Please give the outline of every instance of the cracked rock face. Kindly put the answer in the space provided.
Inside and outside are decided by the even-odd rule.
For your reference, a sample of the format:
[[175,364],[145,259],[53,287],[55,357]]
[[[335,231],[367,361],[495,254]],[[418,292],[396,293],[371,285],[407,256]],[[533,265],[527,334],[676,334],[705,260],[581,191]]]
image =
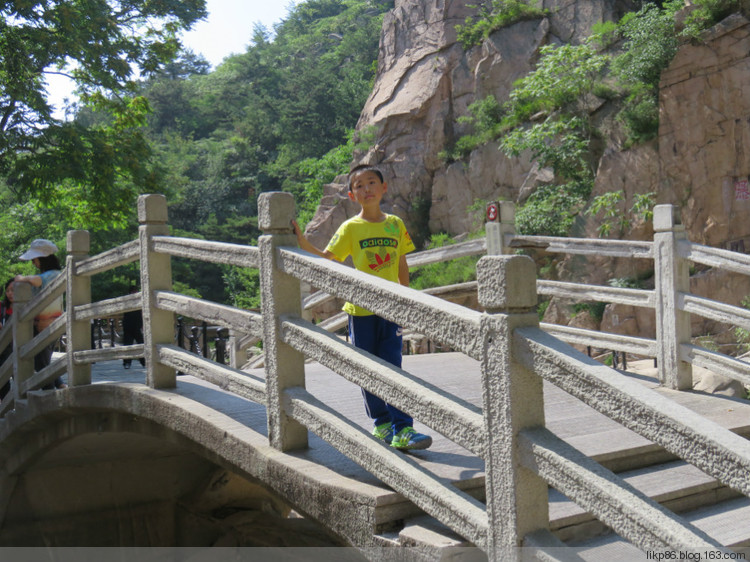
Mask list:
[[[424,241],[432,233],[444,231],[455,235],[470,231],[477,219],[468,209],[478,201],[510,200],[522,203],[540,185],[555,181],[549,170],[541,169],[526,158],[507,159],[494,142],[476,149],[462,162],[447,163],[438,155],[470,131],[457,120],[472,103],[491,94],[501,103],[508,99],[513,83],[534,68],[541,45],[582,41],[596,22],[618,19],[635,4],[626,0],[543,0],[551,15],[547,18],[524,21],[497,32],[479,46],[466,50],[456,40],[455,26],[464,22],[476,0],[396,0],[395,7],[384,19],[377,78],[357,128],[375,135],[376,142],[355,161],[379,164],[390,186],[383,208],[403,217],[415,241]],[[597,163],[593,196],[622,189],[628,209],[637,194],[656,193],[656,203],[678,205],[690,241],[750,254],[750,97],[746,92],[750,79],[750,22],[737,14],[718,24],[699,41],[683,44],[662,77],[660,88],[660,128],[657,140],[625,150],[623,134],[615,128],[603,129],[604,145]],[[654,267],[651,261],[598,257],[585,261],[572,258],[557,264],[557,278],[603,285],[614,279],[647,278]],[[341,223],[359,210],[346,197],[345,177],[326,187],[325,197],[307,231],[321,248]],[[737,305],[750,293],[749,280],[730,273],[716,271],[692,277],[691,292]],[[600,327],[603,331],[645,337],[654,337],[654,311],[609,304]],[[692,335],[717,334],[719,345],[732,335],[726,328],[694,317]],[[583,321],[562,304],[549,307],[545,321],[570,325]],[[651,222],[639,221],[617,236],[632,240],[654,240]],[[581,216],[574,236],[597,238],[599,219]]]
[[[386,211],[396,213],[404,218],[413,237],[420,241],[437,230],[457,234],[470,230],[473,220],[467,208],[477,200],[518,199],[520,193],[529,194],[539,183],[550,180],[548,171],[533,169],[527,158],[508,159],[492,144],[476,149],[465,162],[449,164],[439,155],[469,131],[457,121],[473,102],[493,94],[500,103],[506,100],[514,82],[533,69],[541,46],[550,43],[579,42],[588,35],[594,22],[619,18],[633,3],[628,0],[544,0],[543,7],[550,10],[550,17],[523,21],[495,33],[481,45],[467,50],[457,40],[456,26],[475,13],[474,0],[396,0],[394,9],[386,15],[381,36],[378,72],[372,92],[362,112],[357,130],[375,133],[376,140],[367,153],[358,155],[357,162],[378,163],[387,177],[389,193],[384,203]],[[308,234],[326,241],[341,221],[353,212],[346,206],[345,185],[338,183],[328,188],[326,201],[318,216],[308,228]]]
[[[357,155],[357,162],[377,163],[386,174],[389,190],[384,202],[385,210],[403,216],[413,237],[420,242],[439,230],[458,235],[471,229],[477,219],[468,209],[478,201],[505,199],[523,202],[538,185],[553,181],[549,170],[538,168],[526,158],[508,159],[491,143],[478,148],[462,162],[447,163],[438,155],[469,130],[457,120],[471,103],[492,94],[502,103],[507,98],[514,82],[534,68],[541,45],[582,41],[596,21],[619,19],[634,4],[625,0],[589,1],[544,0],[550,17],[523,21],[495,33],[481,45],[466,51],[456,40],[455,26],[472,13],[473,0],[397,0],[383,25],[377,78],[357,128],[374,134],[376,140],[367,153]],[[634,194],[656,192],[656,202],[678,204],[691,241],[750,253],[750,98],[745,91],[750,73],[750,24],[742,16],[732,16],[707,33],[702,42],[685,43],[661,78],[661,126],[658,140],[624,151],[622,134],[616,130],[605,130],[606,145],[601,150],[593,196],[621,189],[630,203]],[[343,178],[326,188],[325,198],[307,231],[321,247],[342,221],[359,211],[347,197]],[[612,278],[641,276],[648,264],[633,269],[632,263],[602,258],[584,268],[567,268],[597,284]],[[651,223],[637,223],[621,236],[628,239],[652,240]],[[597,237],[597,219],[583,216],[574,235]]]
[[690,240],[698,243],[746,252],[750,252],[750,189],[747,184],[750,171],[750,98],[747,93],[750,76],[750,24],[743,16],[732,16],[709,31],[703,42],[683,44],[670,66],[662,75],[660,108],[661,116],[659,146],[661,169],[660,199],[681,205],[683,221],[688,231]]

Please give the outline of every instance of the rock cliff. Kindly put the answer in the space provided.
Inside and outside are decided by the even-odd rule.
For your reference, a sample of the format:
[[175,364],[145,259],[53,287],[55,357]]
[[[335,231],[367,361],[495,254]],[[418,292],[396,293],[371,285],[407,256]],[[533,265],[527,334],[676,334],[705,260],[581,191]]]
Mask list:
[[[466,161],[447,165],[438,155],[467,131],[457,120],[471,103],[492,94],[501,102],[506,100],[514,82],[534,69],[540,46],[547,44],[578,43],[590,34],[591,26],[597,22],[618,19],[633,6],[633,2],[624,0],[545,0],[542,5],[551,12],[548,17],[518,23],[495,33],[480,46],[467,50],[458,42],[455,27],[476,11],[473,0],[396,0],[394,9],[388,13],[383,24],[377,75],[373,90],[362,112],[357,130],[375,132],[376,140],[368,152],[358,156],[358,161],[377,163],[388,177],[390,198],[385,202],[391,210],[402,216],[416,239],[421,241],[431,233],[444,231],[457,235],[470,229],[472,220],[467,210],[477,200],[507,199],[514,200],[528,196],[536,184],[550,180],[548,171],[535,169],[525,158],[507,158],[492,144],[477,149]],[[346,203],[341,183],[328,188],[318,216],[308,230],[315,238],[326,239],[341,218],[356,211]]]
[[[376,138],[368,152],[357,156],[357,162],[378,163],[390,182],[386,207],[404,217],[415,240],[421,242],[434,232],[463,233],[472,228],[471,206],[479,201],[510,200],[522,203],[538,185],[552,181],[550,170],[536,168],[527,158],[507,158],[493,142],[475,150],[462,162],[446,163],[438,154],[467,132],[458,120],[472,103],[492,93],[501,103],[506,100],[514,82],[535,67],[541,45],[580,42],[589,35],[593,23],[619,19],[634,8],[633,2],[622,0],[543,0],[549,16],[517,23],[494,33],[480,46],[467,50],[457,41],[455,26],[473,12],[474,0],[396,0],[394,9],[384,18],[377,77],[357,127]],[[622,189],[626,204],[637,194],[656,192],[656,202],[678,204],[691,241],[742,251],[750,251],[750,99],[744,91],[750,78],[750,22],[735,14],[707,32],[701,41],[685,42],[662,77],[660,88],[660,127],[658,139],[626,150],[623,136],[615,124],[605,130],[603,146],[597,153],[594,195]],[[557,275],[602,284],[613,278],[645,278],[652,264],[602,259],[564,262],[556,268]],[[346,186],[338,183],[328,186],[322,205],[307,231],[322,246],[340,222],[358,211],[346,198]],[[731,288],[725,300],[737,304],[750,292],[750,283],[714,274],[700,274],[693,280],[696,290],[710,297]],[[638,315],[615,309],[604,315],[608,330],[647,335],[653,327]],[[573,235],[596,237],[598,224],[595,218],[581,217]],[[652,239],[651,224],[639,223],[621,236],[628,239]],[[702,325],[695,327],[696,332],[712,328]]]

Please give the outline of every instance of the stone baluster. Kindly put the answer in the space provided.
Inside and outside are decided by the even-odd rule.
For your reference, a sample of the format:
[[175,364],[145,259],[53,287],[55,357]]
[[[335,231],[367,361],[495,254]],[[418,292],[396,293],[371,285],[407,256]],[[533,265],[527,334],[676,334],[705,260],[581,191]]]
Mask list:
[[141,195],[138,200],[138,207],[141,277],[141,285],[144,337],[144,352],[147,374],[147,384],[153,388],[172,388],[176,386],[176,375],[175,370],[158,362],[157,345],[174,344],[174,313],[157,309],[155,301],[155,291],[172,291],[171,259],[169,255],[154,252],[152,246],[152,237],[169,235],[167,204],[164,195]]
[[515,204],[510,201],[504,201],[489,203],[487,210],[487,221],[485,227],[487,246],[487,255],[506,255],[514,253],[509,244],[509,236],[515,235]]
[[544,426],[544,407],[542,379],[533,372],[525,368],[515,359],[513,349],[513,333],[516,328],[538,326],[535,263],[527,256],[485,256],[478,262],[477,270],[479,302],[486,310],[481,329],[484,348],[481,364],[483,392],[483,409],[488,442],[485,459],[486,473],[487,510],[489,522],[488,555],[490,560],[512,559],[528,533],[549,527],[548,504],[548,490],[546,482],[530,470],[521,466],[517,443],[519,432],[526,428]]
[[91,367],[90,363],[82,364],[76,364],[74,357],[75,352],[89,349],[91,345],[91,324],[89,320],[75,320],[75,307],[91,303],[91,278],[87,276],[80,276],[76,274],[77,263],[89,256],[90,248],[90,237],[88,231],[76,230],[67,232],[67,252],[66,269],[67,297],[66,306],[67,310],[66,319],[67,342],[66,343],[68,382],[70,386],[86,385],[91,383]]
[[227,346],[228,352],[229,366],[236,369],[244,366],[244,361],[241,364],[239,344],[239,337],[234,329],[230,329]]
[[20,358],[20,349],[34,338],[34,320],[33,315],[21,321],[21,313],[32,298],[32,292],[30,283],[14,283],[14,299],[13,306],[14,312],[11,317],[13,324],[14,378],[14,395],[16,400],[24,399],[27,392],[21,392],[22,384],[34,375],[34,356],[30,355],[24,358]]
[[277,248],[283,246],[297,246],[297,241],[290,224],[296,210],[292,194],[277,192],[268,192],[260,195],[258,219],[260,228],[265,234],[259,238],[258,246],[260,251],[260,273],[263,328],[263,346],[265,357],[268,426],[269,440],[272,446],[283,451],[307,447],[307,431],[305,427],[285,415],[283,407],[283,395],[286,388],[305,385],[304,355],[281,341],[281,328],[279,319],[281,315],[302,316],[300,281],[276,269]]
[[691,332],[690,314],[679,309],[680,294],[689,293],[689,261],[679,256],[678,245],[682,240],[687,240],[687,235],[678,210],[674,205],[657,205],[654,209],[653,221],[654,231],[655,304],[656,316],[657,362],[660,383],[668,388],[681,390],[692,388],[692,366],[681,359],[681,345],[690,343]]

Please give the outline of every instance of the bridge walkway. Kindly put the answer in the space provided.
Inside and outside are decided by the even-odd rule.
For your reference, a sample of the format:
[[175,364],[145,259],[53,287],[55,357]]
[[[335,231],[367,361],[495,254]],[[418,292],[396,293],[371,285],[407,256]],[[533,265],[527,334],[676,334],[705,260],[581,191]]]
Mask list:
[[[316,517],[315,510],[334,520],[328,522],[332,529],[357,526],[359,538],[387,542],[384,537],[397,536],[405,521],[422,515],[419,509],[318,437],[311,434],[308,450],[282,453],[263,446],[289,473],[286,500],[303,513]],[[545,413],[547,426],[566,441],[611,470],[621,473],[672,461],[672,457],[660,447],[609,419],[553,385],[544,383]],[[222,414],[213,420],[228,433],[250,430],[267,438],[266,415],[264,407],[194,377],[178,376],[177,389],[170,391]],[[460,352],[404,356],[404,368],[414,375],[467,402],[481,406],[480,365]],[[408,455],[419,465],[481,499],[484,492],[484,462],[462,447],[416,422],[416,429],[432,433],[435,442],[429,450],[412,452]],[[744,436],[750,436],[750,403],[737,399],[694,392],[679,392],[660,387],[653,377],[632,373],[624,373],[718,424]],[[359,388],[314,361],[306,365],[307,389],[317,398],[348,419],[366,429],[371,425],[365,414]],[[689,464],[671,462],[666,476],[647,477],[638,472],[633,478],[645,480],[648,496],[683,501],[677,488],[688,486],[710,488],[713,495],[718,487]],[[573,529],[590,522],[584,511],[553,490],[550,494],[550,527],[572,543],[583,536],[580,531],[565,531],[566,525]],[[124,370],[120,361],[109,361],[93,366],[94,383],[144,383],[145,370],[135,361],[131,370]],[[322,487],[346,497],[350,510],[328,510],[319,502]],[[447,533],[456,545],[465,544],[457,536]],[[249,374],[263,378],[263,370],[256,370]],[[741,529],[739,541],[747,534],[747,529]],[[740,509],[750,512],[744,501]],[[361,518],[355,524],[352,517]]]

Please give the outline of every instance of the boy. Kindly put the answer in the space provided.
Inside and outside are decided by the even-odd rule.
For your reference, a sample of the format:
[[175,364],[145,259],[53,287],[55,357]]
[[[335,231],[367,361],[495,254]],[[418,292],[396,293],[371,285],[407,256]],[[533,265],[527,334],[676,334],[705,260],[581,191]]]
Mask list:
[[[350,199],[361,206],[360,213],[343,223],[334,235],[324,251],[315,247],[305,238],[297,224],[293,223],[300,248],[322,257],[342,261],[351,255],[357,269],[409,287],[409,274],[405,256],[415,248],[401,219],[383,212],[380,205],[387,188],[381,172],[372,166],[359,165],[350,172],[348,182]],[[349,331],[352,344],[396,366],[401,367],[402,332],[399,326],[351,303],[346,303],[344,309],[349,315]],[[416,432],[413,427],[413,418],[363,389],[367,413],[374,421],[373,435],[400,450],[427,449],[432,443],[432,437]]]

